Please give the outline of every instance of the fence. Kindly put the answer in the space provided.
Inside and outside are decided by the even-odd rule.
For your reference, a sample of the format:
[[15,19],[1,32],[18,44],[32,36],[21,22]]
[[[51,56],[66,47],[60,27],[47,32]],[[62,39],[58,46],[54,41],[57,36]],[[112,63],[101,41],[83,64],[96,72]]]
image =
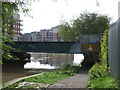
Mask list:
[[115,77],[117,80],[120,80],[120,64],[119,66],[120,62],[120,34],[119,36],[120,32],[120,18],[118,21],[111,25],[108,37],[108,57],[109,63],[111,74],[111,76]]

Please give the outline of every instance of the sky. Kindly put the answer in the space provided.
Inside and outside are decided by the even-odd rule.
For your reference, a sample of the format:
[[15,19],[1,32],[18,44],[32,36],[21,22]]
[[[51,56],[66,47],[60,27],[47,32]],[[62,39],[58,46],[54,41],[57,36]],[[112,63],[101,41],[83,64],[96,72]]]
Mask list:
[[107,15],[111,18],[112,18],[111,22],[115,22],[118,18],[118,4],[119,0],[98,0],[99,4],[99,5],[96,4],[96,0],[57,0],[55,3],[54,0],[39,0],[39,2],[33,2],[31,6],[29,8],[31,9],[30,14],[33,18],[32,18],[28,16],[26,17],[22,14],[21,13],[21,18],[23,21],[23,31],[20,32],[25,33],[29,33],[35,31],[40,31],[42,29],[50,29],[52,27],[56,26],[60,24],[60,22],[64,20],[69,21],[78,17],[81,13],[86,12],[95,12],[101,14]]

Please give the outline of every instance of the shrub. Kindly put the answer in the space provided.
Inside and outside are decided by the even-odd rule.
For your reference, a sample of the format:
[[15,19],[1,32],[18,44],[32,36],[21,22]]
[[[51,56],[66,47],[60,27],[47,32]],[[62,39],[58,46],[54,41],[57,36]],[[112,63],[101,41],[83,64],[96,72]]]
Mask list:
[[65,65],[62,65],[61,68],[61,72],[62,70],[64,74],[67,74],[72,76],[73,75],[80,72],[80,67],[78,66]]
[[109,70],[106,69],[108,69],[105,64],[104,66],[100,63],[96,63],[89,71],[89,79],[92,80],[90,79],[95,79],[100,77],[104,77],[109,75]]
[[94,79],[91,80],[91,84],[88,85],[88,88],[118,88],[118,86],[115,82],[115,79],[111,78],[113,77],[106,76],[108,77],[101,77]]

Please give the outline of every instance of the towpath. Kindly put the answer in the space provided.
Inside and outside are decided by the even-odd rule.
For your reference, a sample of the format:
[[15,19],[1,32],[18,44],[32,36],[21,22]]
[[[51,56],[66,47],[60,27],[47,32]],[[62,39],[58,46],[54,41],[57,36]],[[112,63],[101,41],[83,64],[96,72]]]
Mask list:
[[71,77],[64,79],[57,83],[48,87],[49,88],[86,88],[86,86],[88,82],[88,72],[89,68],[82,68],[80,72],[80,73],[77,74]]

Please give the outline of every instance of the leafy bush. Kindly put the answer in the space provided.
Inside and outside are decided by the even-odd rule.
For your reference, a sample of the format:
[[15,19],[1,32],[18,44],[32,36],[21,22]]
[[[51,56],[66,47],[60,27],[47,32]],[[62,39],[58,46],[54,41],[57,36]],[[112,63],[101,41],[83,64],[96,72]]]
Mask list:
[[61,70],[64,74],[67,74],[72,76],[73,75],[80,72],[80,67],[78,66],[65,65],[62,65]]
[[88,86],[88,88],[118,88],[118,86],[115,82],[115,78],[114,80],[112,77],[106,76],[108,77],[101,77],[94,79],[93,78]]
[[110,72],[110,71],[106,69],[108,69],[106,65],[103,66],[101,63],[96,63],[89,71],[89,77],[90,75],[89,79],[91,80],[92,79],[96,79],[96,78],[108,76]]

